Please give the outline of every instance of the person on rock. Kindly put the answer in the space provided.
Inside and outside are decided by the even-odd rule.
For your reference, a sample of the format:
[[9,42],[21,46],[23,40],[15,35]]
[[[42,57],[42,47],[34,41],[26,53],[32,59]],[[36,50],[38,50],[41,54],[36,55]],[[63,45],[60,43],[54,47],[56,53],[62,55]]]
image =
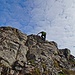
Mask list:
[[41,34],[42,41],[43,39],[45,42],[46,38],[46,32],[42,31],[43,32],[40,32],[36,35]]

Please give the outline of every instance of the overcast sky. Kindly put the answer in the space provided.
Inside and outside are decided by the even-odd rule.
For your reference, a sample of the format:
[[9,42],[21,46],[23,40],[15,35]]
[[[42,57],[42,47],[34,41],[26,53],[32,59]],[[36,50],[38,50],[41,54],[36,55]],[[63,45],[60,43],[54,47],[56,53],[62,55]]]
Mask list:
[[19,29],[23,32],[27,34],[36,34],[41,31],[43,30],[47,32],[47,40],[52,41],[58,42],[57,43],[59,48],[68,48],[70,49],[72,54],[75,55],[75,0],[0,0],[0,26],[11,26]]

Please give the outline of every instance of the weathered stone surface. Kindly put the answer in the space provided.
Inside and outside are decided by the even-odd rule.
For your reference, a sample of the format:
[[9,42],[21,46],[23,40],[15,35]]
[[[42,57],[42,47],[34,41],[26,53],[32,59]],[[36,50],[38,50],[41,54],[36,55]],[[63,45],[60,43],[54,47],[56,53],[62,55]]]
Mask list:
[[0,75],[74,75],[75,71],[75,58],[74,56],[70,54],[70,50],[66,48],[64,49],[58,49],[58,46],[56,42],[52,41],[43,41],[41,37],[37,35],[30,35],[28,36],[17,29],[9,27],[0,27]]
[[17,55],[16,59],[20,61],[22,61],[26,62],[27,60],[26,56],[28,49],[28,47],[23,45],[20,45]]
[[[19,60],[19,61],[26,61],[26,53],[27,53],[27,50],[28,50],[27,47],[24,45],[26,43],[26,40],[27,40],[27,35],[26,34],[21,33],[21,31],[19,31],[18,29],[12,28],[11,27],[2,27],[0,28],[0,57],[4,59],[2,59],[3,62],[2,63],[3,63],[3,65],[7,65],[7,64],[12,65],[16,60]],[[8,63],[6,64],[6,63]]]

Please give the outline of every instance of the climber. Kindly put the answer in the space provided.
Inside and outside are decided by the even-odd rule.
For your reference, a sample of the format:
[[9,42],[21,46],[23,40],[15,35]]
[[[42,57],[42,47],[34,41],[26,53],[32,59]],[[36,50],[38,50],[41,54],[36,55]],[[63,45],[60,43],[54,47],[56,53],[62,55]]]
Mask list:
[[43,39],[45,42],[46,38],[46,32],[42,31],[43,32],[40,32],[36,35],[41,34],[42,41]]

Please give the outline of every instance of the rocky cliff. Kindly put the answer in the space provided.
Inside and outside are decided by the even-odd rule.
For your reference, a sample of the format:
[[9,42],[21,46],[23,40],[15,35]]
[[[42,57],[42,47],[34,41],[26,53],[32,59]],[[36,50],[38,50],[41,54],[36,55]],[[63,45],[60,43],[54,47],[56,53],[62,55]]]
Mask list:
[[70,50],[66,48],[64,49],[58,49],[58,46],[56,42],[52,41],[43,41],[40,36],[36,35],[28,35],[24,34],[19,30],[15,28],[7,27],[0,27],[0,75],[75,75],[75,61],[74,56],[70,54]]

